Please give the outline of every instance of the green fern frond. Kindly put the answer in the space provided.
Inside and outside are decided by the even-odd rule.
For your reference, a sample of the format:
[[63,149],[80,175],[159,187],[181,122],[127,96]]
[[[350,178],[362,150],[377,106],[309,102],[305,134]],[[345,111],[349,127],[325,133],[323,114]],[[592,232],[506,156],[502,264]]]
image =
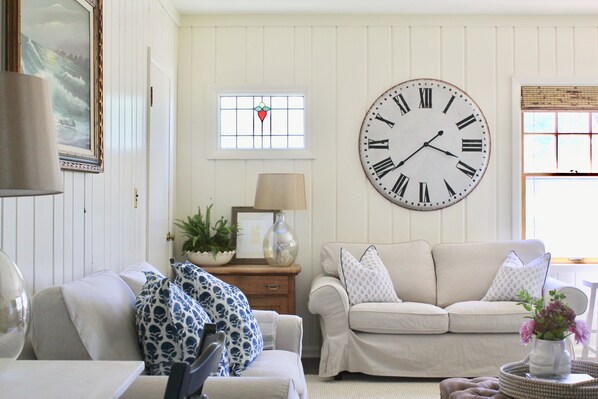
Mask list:
[[228,220],[222,217],[211,226],[211,214],[213,203],[206,208],[205,218],[199,206],[196,215],[188,216],[186,220],[177,219],[174,224],[181,229],[182,233],[187,239],[183,244],[182,249],[183,252],[211,252],[214,256],[219,252],[231,251],[236,249],[236,244],[232,240],[232,235],[238,231],[236,224],[229,224]]

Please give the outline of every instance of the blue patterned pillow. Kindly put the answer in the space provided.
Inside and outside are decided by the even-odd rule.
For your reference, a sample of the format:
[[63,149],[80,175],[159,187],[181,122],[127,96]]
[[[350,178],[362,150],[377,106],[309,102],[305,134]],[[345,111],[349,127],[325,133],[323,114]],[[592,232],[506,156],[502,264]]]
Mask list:
[[[204,324],[212,322],[205,310],[194,300],[186,294],[177,286],[168,280],[153,273],[146,273],[147,281],[142,288],[135,302],[138,339],[144,358],[147,375],[169,375],[172,364],[177,361],[185,361],[191,363],[196,359],[197,349],[202,332]],[[219,368],[215,375],[224,376],[229,376],[228,354],[225,348]]]
[[175,274],[175,284],[181,287],[188,295],[197,300],[200,304],[209,314],[217,325],[217,329],[225,331],[227,340],[227,346],[229,353],[230,370],[231,374],[239,376],[242,372],[263,350],[263,337],[261,331],[245,296],[237,287],[228,284],[208,273],[188,261],[184,264],[178,263],[173,266]]

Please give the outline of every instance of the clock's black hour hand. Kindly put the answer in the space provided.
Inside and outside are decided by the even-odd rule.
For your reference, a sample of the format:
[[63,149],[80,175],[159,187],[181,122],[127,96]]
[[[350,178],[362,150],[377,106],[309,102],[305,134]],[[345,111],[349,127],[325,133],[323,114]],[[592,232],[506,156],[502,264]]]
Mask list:
[[459,158],[456,155],[448,151],[446,151],[444,150],[429,144],[427,146],[445,154],[446,155]]
[[442,135],[443,135],[443,131],[441,130],[432,138],[426,142],[406,158],[398,163],[392,170],[394,170],[404,165],[407,161],[424,148],[430,146],[430,143],[438,137]]

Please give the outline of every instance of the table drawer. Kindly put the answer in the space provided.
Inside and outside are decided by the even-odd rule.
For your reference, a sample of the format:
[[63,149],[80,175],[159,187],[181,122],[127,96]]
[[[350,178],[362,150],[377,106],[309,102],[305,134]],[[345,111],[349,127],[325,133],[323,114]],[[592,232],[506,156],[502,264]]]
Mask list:
[[233,285],[237,286],[241,291],[247,295],[287,295],[289,291],[289,284],[288,277],[284,276],[221,276],[220,278]]

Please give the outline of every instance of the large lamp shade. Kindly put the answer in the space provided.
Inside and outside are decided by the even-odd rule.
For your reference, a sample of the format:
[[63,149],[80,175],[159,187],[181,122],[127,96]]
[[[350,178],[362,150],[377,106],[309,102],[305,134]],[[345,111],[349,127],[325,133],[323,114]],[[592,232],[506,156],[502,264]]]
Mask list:
[[11,72],[1,71],[0,76],[0,197],[10,197],[55,194],[62,192],[62,181],[59,164],[55,125],[52,110],[48,84],[45,80],[37,77]]
[[[56,140],[56,133],[48,85],[46,81],[40,78],[11,72],[0,71],[0,197],[35,196],[62,193],[62,185]],[[30,302],[24,279],[18,267],[5,253],[0,250],[0,372],[6,369],[19,355],[25,342],[30,310]]]

